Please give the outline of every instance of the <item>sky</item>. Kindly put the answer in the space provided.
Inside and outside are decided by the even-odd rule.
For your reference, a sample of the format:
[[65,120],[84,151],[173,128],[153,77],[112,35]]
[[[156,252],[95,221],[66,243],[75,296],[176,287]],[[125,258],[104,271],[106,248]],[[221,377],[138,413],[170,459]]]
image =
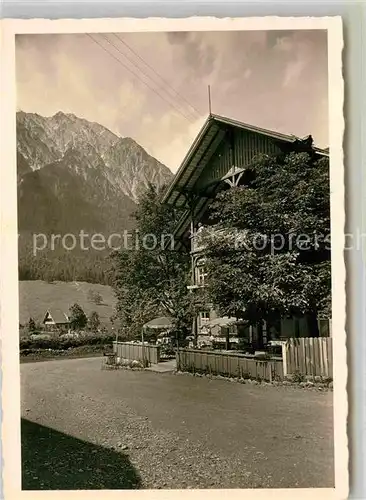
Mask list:
[[49,116],[61,111],[102,124],[118,135],[132,137],[152,155],[172,170],[176,171],[209,113],[208,88],[210,84],[212,113],[219,114],[257,126],[299,136],[312,135],[317,146],[328,147],[328,103],[327,32],[322,30],[298,31],[252,31],[86,34],[66,34],[18,35],[16,45],[17,109]]

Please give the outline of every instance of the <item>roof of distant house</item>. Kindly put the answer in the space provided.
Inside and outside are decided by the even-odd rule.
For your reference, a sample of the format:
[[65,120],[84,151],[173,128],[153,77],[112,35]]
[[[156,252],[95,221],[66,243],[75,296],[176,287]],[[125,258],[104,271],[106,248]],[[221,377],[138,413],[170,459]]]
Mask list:
[[69,321],[69,319],[66,313],[59,309],[51,309],[46,311],[43,322],[44,321],[45,321],[47,314],[49,314],[55,323],[68,323]]

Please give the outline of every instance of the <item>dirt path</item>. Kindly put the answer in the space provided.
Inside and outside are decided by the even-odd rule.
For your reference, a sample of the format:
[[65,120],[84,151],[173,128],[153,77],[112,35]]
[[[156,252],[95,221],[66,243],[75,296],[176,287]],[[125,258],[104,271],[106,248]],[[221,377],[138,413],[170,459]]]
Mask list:
[[178,488],[315,487],[332,487],[333,481],[332,393],[288,387],[253,386],[168,373],[117,371],[101,371],[101,359],[94,358],[25,364],[21,366],[23,431],[22,435],[23,469],[23,489],[128,488]]

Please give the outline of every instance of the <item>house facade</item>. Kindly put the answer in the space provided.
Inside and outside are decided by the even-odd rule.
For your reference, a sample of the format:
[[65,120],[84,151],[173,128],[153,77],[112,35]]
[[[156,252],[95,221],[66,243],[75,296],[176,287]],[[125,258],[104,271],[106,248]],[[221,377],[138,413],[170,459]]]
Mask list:
[[[245,186],[249,172],[248,168],[255,156],[259,154],[273,155],[292,152],[307,152],[312,155],[329,157],[328,151],[314,147],[311,135],[303,139],[263,129],[217,115],[210,115],[188,152],[164,197],[161,201],[182,213],[175,229],[174,238],[177,245],[182,245],[190,251],[192,264],[190,289],[194,292],[197,288],[204,287],[207,276],[205,270],[204,242],[201,236],[209,226],[208,209],[210,204],[220,192],[238,186]],[[236,318],[220,318],[209,303],[206,308],[199,313],[192,327],[192,331],[198,343],[209,344],[216,339],[226,343],[227,348],[229,342],[237,342],[239,338],[246,339],[247,343],[261,347],[271,340],[279,340],[293,336],[311,336],[306,318],[279,318],[275,325],[265,325],[260,333],[252,327],[237,323]],[[327,334],[323,324],[322,331]]]
[[68,315],[62,311],[57,309],[53,309],[51,310],[47,310],[45,314],[42,322],[45,327],[49,330],[54,330],[67,331],[70,326],[70,321]]

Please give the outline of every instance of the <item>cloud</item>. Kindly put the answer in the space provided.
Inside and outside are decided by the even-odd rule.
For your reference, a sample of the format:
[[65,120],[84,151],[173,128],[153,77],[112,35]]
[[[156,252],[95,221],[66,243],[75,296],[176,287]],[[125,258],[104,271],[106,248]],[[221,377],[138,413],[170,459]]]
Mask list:
[[327,100],[327,37],[324,31],[242,32],[119,33],[123,43],[111,35],[106,37],[118,46],[118,51],[109,44],[102,35],[18,35],[16,45],[17,67],[17,108],[50,116],[60,110],[100,123],[122,136],[131,136],[158,159],[174,170],[178,167],[208,113],[207,85],[211,86],[213,112],[267,128],[297,135],[312,134],[319,145],[328,145]]
[[[186,122],[172,112],[164,115],[159,120],[155,120],[150,116],[145,118],[145,124],[147,125],[149,132],[146,136],[145,143],[148,150],[152,155],[160,159],[174,171],[178,168],[192,143],[204,123],[205,118],[200,118],[187,126]],[[170,140],[162,143],[158,140],[161,136],[166,137],[170,137]],[[175,131],[174,135],[170,134],[173,128]]]
[[249,68],[247,68],[244,73],[244,75],[243,75],[245,79],[248,79],[252,74],[252,70]]
[[288,63],[286,67],[284,75],[283,84],[284,87],[288,87],[289,85],[296,84],[301,76],[306,65],[306,61],[303,60],[303,59],[299,59],[295,61]]

